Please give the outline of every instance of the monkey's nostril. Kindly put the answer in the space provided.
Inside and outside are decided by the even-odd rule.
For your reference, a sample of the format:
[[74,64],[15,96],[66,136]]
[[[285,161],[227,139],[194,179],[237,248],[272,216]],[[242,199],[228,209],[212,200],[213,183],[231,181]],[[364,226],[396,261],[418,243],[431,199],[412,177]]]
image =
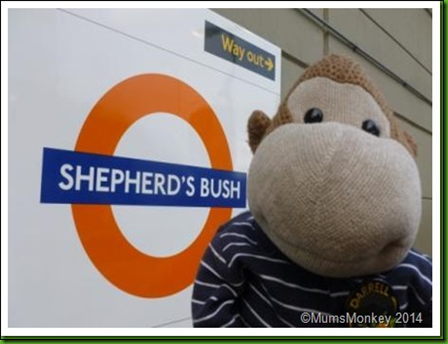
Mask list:
[[401,247],[403,246],[403,244],[401,240],[397,240],[390,242],[381,249],[382,254],[386,255],[395,251]]

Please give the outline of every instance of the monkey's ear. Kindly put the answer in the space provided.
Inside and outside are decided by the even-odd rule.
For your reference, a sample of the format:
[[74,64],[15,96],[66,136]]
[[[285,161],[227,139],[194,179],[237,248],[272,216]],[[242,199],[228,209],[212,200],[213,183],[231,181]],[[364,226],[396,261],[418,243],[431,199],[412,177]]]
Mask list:
[[391,138],[392,138],[400,142],[408,151],[415,159],[417,155],[417,144],[413,136],[406,131],[401,128],[398,123],[396,118],[394,117],[390,119],[391,129]]
[[417,156],[417,144],[413,136],[406,131],[403,130],[403,142],[405,146],[414,158]]
[[255,110],[249,118],[247,127],[248,133],[248,142],[251,149],[254,154],[263,137],[271,123],[271,119],[263,112],[259,110]]

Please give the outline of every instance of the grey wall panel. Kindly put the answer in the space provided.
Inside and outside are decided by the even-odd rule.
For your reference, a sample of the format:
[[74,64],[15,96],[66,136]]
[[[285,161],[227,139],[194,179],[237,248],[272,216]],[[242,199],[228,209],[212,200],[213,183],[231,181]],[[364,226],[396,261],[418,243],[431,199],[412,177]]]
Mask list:
[[423,9],[364,9],[365,12],[379,25],[385,30],[407,50],[413,56],[429,70],[432,71],[432,17]]
[[432,81],[431,74],[424,69],[385,33],[381,29],[365,16],[357,9],[330,9],[329,14],[329,20],[332,26],[338,29],[345,36],[354,42],[361,48],[381,62],[420,92],[430,99],[432,99]]
[[432,245],[433,237],[437,237],[440,238],[441,234],[439,228],[432,228],[432,200],[422,199],[422,217],[419,232],[418,232],[414,247],[418,250],[427,254],[432,255]]
[[282,70],[281,91],[282,97],[284,97],[298,79],[302,73],[303,73],[304,69],[288,59],[284,58],[282,60]]

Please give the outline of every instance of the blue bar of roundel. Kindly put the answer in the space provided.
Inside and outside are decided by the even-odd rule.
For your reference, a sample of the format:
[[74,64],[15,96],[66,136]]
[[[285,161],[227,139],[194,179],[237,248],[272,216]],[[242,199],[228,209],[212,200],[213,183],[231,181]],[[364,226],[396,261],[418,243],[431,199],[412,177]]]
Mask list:
[[[102,204],[125,205],[203,207],[246,208],[246,177],[245,173],[204,168],[193,166],[159,162],[112,156],[101,155],[49,148],[43,148],[43,158],[41,192],[41,203],[76,204]],[[75,191],[75,185],[69,190],[64,190],[59,184],[68,185],[68,179],[61,174],[61,167],[65,164],[70,164],[74,168],[69,172],[74,181],[76,166],[80,166],[82,175],[87,175],[91,168],[104,168],[125,171],[129,171],[131,177],[135,177],[137,172],[159,174],[167,180],[169,175],[173,176],[172,191],[176,191],[179,179],[181,181],[178,193],[169,196],[165,187],[165,194],[160,193],[160,187],[157,194],[143,194],[140,187],[140,193],[136,192],[136,188],[131,183],[127,194],[125,191],[124,184],[116,185],[115,193],[111,191],[110,180],[101,182],[100,187],[108,187],[109,191],[98,191],[95,185],[93,190],[89,191],[87,181],[82,181],[80,189]],[[207,180],[210,189],[211,180],[215,185],[215,195],[205,192],[201,193],[201,179]],[[223,186],[226,182],[228,187],[226,195]],[[218,195],[218,186],[221,182],[221,191]],[[186,182],[190,176],[190,185]],[[107,172],[102,178],[108,177]],[[186,193],[190,191],[190,197]],[[186,181],[182,182],[182,177]],[[152,189],[147,187],[147,191]],[[207,191],[207,187],[202,190]],[[231,184],[234,188],[230,189]]]

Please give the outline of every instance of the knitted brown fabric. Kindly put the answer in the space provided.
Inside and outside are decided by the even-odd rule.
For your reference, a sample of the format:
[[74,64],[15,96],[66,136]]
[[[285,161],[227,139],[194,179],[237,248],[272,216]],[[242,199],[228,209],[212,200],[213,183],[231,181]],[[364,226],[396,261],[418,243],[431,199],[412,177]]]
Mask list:
[[[383,95],[373,83],[359,63],[346,56],[336,55],[332,54],[321,60],[307,69],[294,85],[280,105],[277,113],[263,135],[267,135],[280,125],[293,122],[292,116],[287,106],[289,97],[299,84],[316,77],[321,77],[328,78],[336,82],[353,84],[361,87],[373,97],[390,123],[391,138],[395,139],[405,146],[410,153],[415,157],[417,153],[417,146],[412,136],[402,130],[398,124],[395,116],[388,106]],[[250,144],[253,151],[258,144]],[[258,142],[262,139],[258,139]]]
[[360,86],[373,96],[387,117],[390,118],[392,114],[381,92],[378,90],[359,63],[346,56],[338,55],[330,55],[308,68],[299,79],[293,89],[300,83],[316,77],[325,77],[340,83],[348,83]]
[[254,152],[260,143],[262,139],[266,133],[266,129],[270,126],[271,122],[270,118],[265,114],[261,111],[257,110],[252,113],[249,120],[247,128],[249,140],[248,140],[250,148]]

